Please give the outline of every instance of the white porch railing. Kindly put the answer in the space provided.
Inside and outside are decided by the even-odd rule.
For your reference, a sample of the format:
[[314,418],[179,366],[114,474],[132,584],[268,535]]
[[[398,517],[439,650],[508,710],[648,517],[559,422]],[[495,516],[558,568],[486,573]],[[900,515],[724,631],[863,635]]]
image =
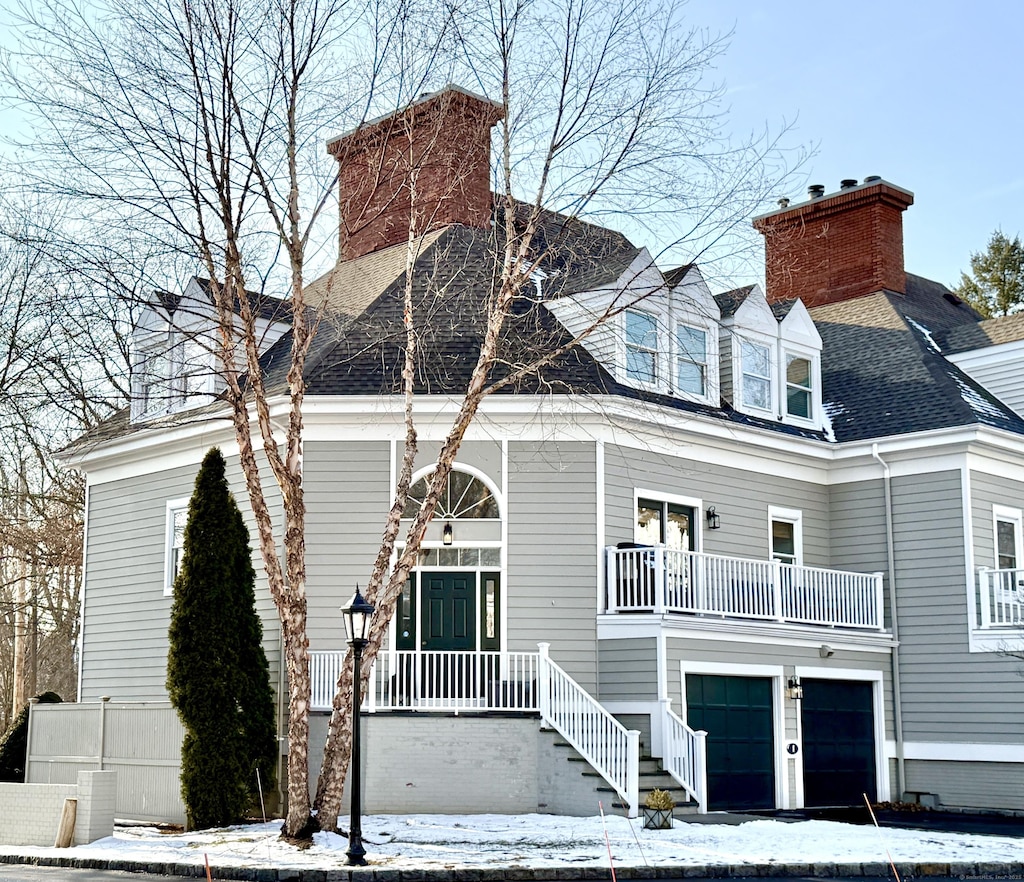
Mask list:
[[548,653],[549,644],[540,643],[540,712],[543,722],[556,730],[613,788],[627,806],[629,817],[636,817],[639,810],[639,731],[628,730],[551,660]]
[[607,611],[612,612],[670,612],[815,625],[882,630],[884,625],[882,573],[865,574],[784,564],[778,561],[718,556],[658,547],[607,548]]
[[1024,628],[1024,569],[997,569],[981,568],[978,573],[978,581],[980,600],[980,620],[981,628]]
[[[467,711],[499,711],[538,712],[537,692],[539,657],[538,652],[452,652],[403,650],[381,653],[374,663],[370,688],[365,691],[364,708],[367,712],[416,709],[452,712]],[[314,710],[331,709],[338,677],[346,655],[341,651],[310,652],[311,706]]]
[[706,731],[693,731],[670,709],[670,699],[662,699],[662,737],[663,749],[662,766],[684,789],[695,802],[699,813],[706,813],[707,807]]
[[[639,731],[628,730],[548,656],[549,644],[541,643],[538,652],[452,652],[384,651],[377,657],[364,702],[364,711],[425,710],[456,712],[514,711],[540,714],[543,724],[557,731],[614,789],[628,807],[630,818],[639,811]],[[706,810],[706,759],[704,732],[693,732],[667,708],[667,701],[662,721],[665,769],[686,789],[702,812]],[[309,652],[313,710],[330,710],[345,653],[341,651]]]

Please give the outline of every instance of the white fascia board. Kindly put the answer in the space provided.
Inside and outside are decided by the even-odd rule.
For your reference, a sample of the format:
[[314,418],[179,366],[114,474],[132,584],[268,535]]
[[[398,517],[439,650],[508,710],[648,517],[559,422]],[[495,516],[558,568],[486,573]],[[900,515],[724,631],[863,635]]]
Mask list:
[[1024,483],[1024,455],[1012,456],[999,456],[998,451],[980,450],[971,449],[967,455],[967,467],[972,471]]
[[968,457],[975,457],[969,462],[990,463],[979,470],[997,473],[1024,468],[1024,436],[996,428],[978,425],[935,430],[834,445],[832,452],[833,465],[830,471],[830,484],[877,478],[881,468],[872,455],[872,447],[877,444],[879,453],[891,467],[893,476],[921,474],[938,469],[961,468]]
[[1024,743],[950,742],[906,741],[903,746],[904,758],[908,760],[929,761],[982,762],[1024,763]]
[[[831,454],[827,443],[729,423],[713,418],[613,397],[541,396],[494,396],[485,400],[466,434],[467,441],[504,439],[524,441],[567,440],[610,443],[638,449],[694,458],[749,471],[769,469],[775,474],[813,483],[827,483],[826,471]],[[204,451],[216,443],[233,452],[235,444],[227,410],[192,416],[173,426],[145,426],[121,437],[97,443],[94,447],[59,456],[62,462],[87,472],[91,483],[97,483],[200,461]],[[356,439],[399,440],[405,435],[401,397],[367,396],[307,397],[303,411],[305,441]],[[433,396],[417,398],[415,408],[418,432],[423,441],[441,440],[447,436],[460,402],[452,397]],[[287,399],[274,401],[270,417],[279,424],[282,435],[287,421]]]
[[[636,290],[637,296],[645,297],[656,292],[667,292],[667,287],[663,277],[646,247],[642,247],[615,284],[619,291],[624,293]],[[629,304],[627,298],[623,305]]]
[[597,615],[597,640],[609,640],[654,638],[662,633],[667,639],[715,641],[732,644],[774,645],[817,649],[824,643],[836,650],[888,655],[897,644],[890,632],[874,632],[854,633],[810,626],[777,624],[748,621],[715,621],[677,616],[643,616],[609,613]]
[[997,367],[1016,362],[1024,361],[1024,340],[1018,340],[947,355],[946,359],[968,373],[974,369],[990,367]]
[[87,452],[61,458],[62,462],[85,473],[89,487],[95,485],[189,465],[198,465],[210,447],[220,446],[228,457],[235,452],[235,436],[230,423],[220,418],[200,424],[193,423],[170,430],[151,431],[145,430],[134,433],[122,443],[94,448]]

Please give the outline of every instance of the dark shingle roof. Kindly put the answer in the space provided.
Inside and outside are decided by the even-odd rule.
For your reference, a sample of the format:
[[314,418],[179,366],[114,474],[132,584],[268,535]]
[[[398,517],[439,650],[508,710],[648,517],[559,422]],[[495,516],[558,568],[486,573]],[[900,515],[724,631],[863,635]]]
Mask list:
[[[413,296],[419,333],[416,390],[420,394],[458,394],[464,390],[475,365],[484,335],[485,302],[499,282],[502,242],[500,230],[484,230],[454,225],[429,238],[415,263]],[[403,303],[405,283],[404,245],[399,259],[388,249],[346,263],[359,265],[335,272],[339,287],[330,293],[330,302],[352,307],[333,314],[316,335],[306,364],[307,395],[394,394],[400,391],[404,346]],[[547,212],[534,240],[544,278],[541,284],[545,301],[611,284],[620,278],[640,251],[620,234]],[[499,350],[499,362],[490,379],[497,380],[528,361],[569,341],[568,333],[536,299],[533,284],[527,283],[506,322]],[[601,391],[608,382],[607,372],[579,347],[505,391]],[[268,353],[267,389],[285,387],[290,336],[286,335]],[[345,280],[357,279],[361,289],[356,297],[344,288]],[[366,285],[366,275],[372,275],[378,286],[375,291]]]
[[727,318],[733,315],[740,308],[755,286],[753,285],[748,285],[719,294],[713,296],[720,308],[722,318]]
[[990,319],[973,324],[955,327],[937,336],[937,340],[946,354],[954,354],[1001,344],[1024,340],[1024,312]]
[[954,317],[945,306],[934,302],[935,283],[914,284],[912,297],[882,292],[812,309],[810,313],[823,340],[822,372],[823,392],[837,441],[848,441],[960,426],[987,425],[1024,434],[1024,421],[942,356],[931,335],[935,325],[952,324]]
[[693,263],[689,263],[664,272],[665,281],[669,288],[674,288],[679,284],[694,265]]

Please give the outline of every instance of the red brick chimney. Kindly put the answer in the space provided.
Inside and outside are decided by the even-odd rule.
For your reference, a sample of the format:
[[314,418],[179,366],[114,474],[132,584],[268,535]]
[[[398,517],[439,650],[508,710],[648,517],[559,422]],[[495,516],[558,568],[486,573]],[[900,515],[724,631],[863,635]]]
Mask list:
[[418,234],[453,223],[482,228],[489,226],[492,210],[490,183],[490,129],[504,116],[502,106],[451,85],[442,90],[422,97],[405,110],[371,122],[350,133],[328,142],[328,152],[339,161],[339,199],[340,205],[339,260],[351,259],[406,240],[414,217]]
[[904,294],[906,282],[903,247],[902,212],[913,203],[913,194],[876,177],[867,177],[859,186],[855,180],[844,180],[838,192],[826,196],[820,184],[809,188],[809,200],[791,207],[784,201],[780,210],[754,218],[753,224],[765,237],[767,299],[771,302],[800,298],[808,308],[849,299],[883,290]]

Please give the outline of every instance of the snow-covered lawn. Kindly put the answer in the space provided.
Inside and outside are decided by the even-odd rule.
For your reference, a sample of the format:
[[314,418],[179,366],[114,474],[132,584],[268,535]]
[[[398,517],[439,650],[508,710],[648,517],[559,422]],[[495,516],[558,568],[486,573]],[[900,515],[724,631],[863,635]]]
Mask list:
[[[536,868],[576,866],[609,866],[605,829],[616,866],[712,865],[842,863],[886,863],[888,853],[895,862],[1024,862],[1024,839],[861,826],[825,821],[785,822],[759,819],[738,825],[676,822],[671,831],[646,831],[639,820],[629,821],[619,816],[578,818],[534,814],[517,816],[487,815],[435,815],[367,816],[362,823],[369,864],[388,869],[437,869],[509,866]],[[316,834],[314,846],[304,851],[279,840],[280,821],[194,833],[164,834],[152,827],[119,827],[113,837],[68,850],[2,847],[0,851],[25,855],[53,855],[160,863],[203,863],[205,854],[214,866],[333,868],[345,863],[346,838],[332,834]]]

